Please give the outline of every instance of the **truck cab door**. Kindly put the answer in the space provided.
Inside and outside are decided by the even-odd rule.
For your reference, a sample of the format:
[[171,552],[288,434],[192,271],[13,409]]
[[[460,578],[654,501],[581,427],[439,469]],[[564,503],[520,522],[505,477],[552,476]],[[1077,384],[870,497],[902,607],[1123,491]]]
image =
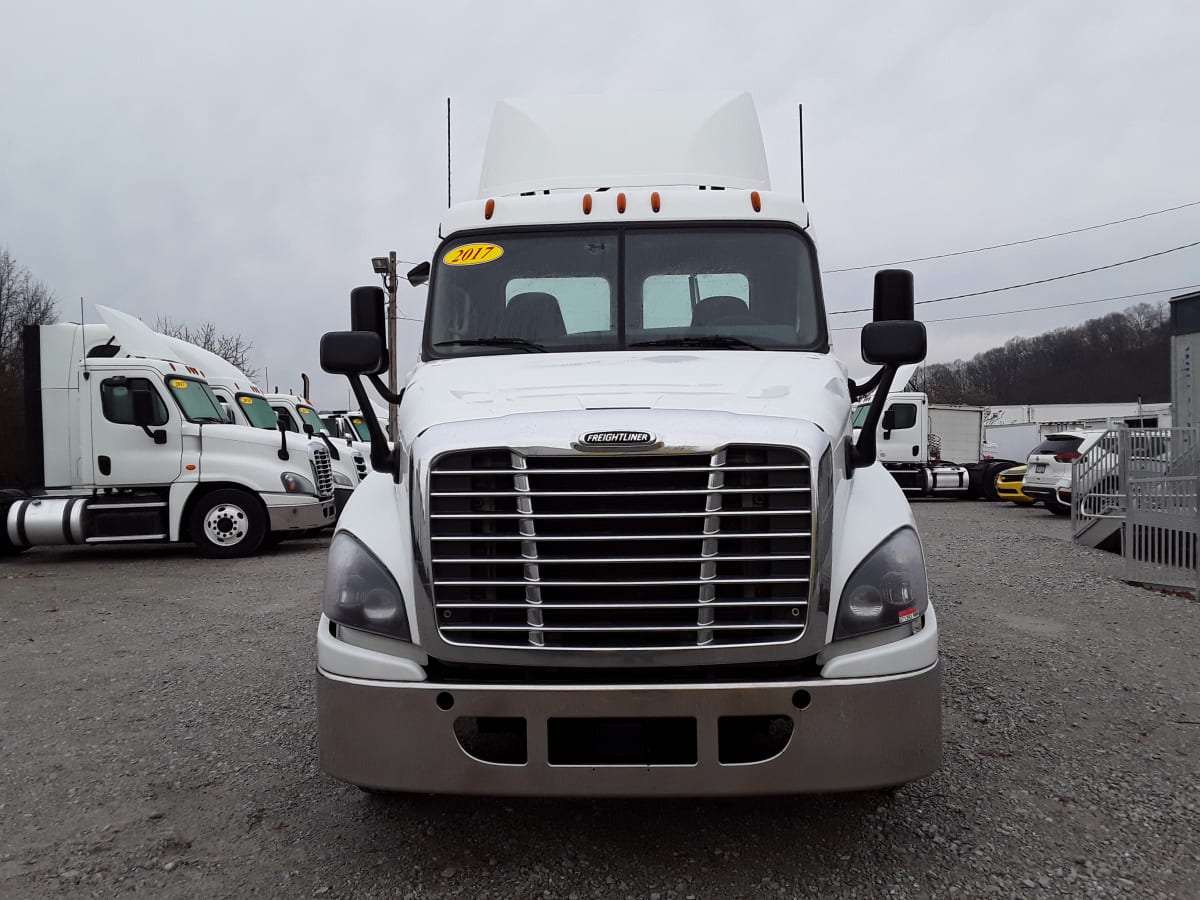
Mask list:
[[[180,476],[182,455],[182,418],[177,406],[168,399],[159,378],[139,375],[94,372],[90,380],[92,385],[91,424],[91,459],[94,484],[101,487],[130,487],[164,485],[174,482]],[[150,425],[137,425],[134,408],[134,391],[149,391],[151,408]]]
[[891,402],[885,409],[881,421],[877,444],[878,457],[882,461],[892,463],[921,461],[921,436],[919,408],[917,404],[907,400]]

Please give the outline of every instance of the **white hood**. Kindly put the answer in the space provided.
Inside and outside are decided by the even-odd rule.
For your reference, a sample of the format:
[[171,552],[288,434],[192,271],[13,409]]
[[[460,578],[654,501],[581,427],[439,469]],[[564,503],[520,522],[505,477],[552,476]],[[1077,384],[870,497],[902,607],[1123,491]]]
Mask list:
[[708,410],[809,420],[831,435],[840,434],[846,425],[849,400],[846,369],[835,357],[820,354],[761,351],[690,351],[508,354],[434,361],[416,367],[410,379],[401,409],[400,429],[409,441],[434,424],[534,412],[597,409],[645,409]]

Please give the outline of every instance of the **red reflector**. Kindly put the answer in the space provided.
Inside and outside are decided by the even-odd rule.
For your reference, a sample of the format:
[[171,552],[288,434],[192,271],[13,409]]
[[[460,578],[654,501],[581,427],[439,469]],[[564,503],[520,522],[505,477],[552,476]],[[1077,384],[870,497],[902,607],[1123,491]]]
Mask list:
[[1054,458],[1056,462],[1070,462],[1081,457],[1083,455],[1075,451],[1067,451],[1056,455]]

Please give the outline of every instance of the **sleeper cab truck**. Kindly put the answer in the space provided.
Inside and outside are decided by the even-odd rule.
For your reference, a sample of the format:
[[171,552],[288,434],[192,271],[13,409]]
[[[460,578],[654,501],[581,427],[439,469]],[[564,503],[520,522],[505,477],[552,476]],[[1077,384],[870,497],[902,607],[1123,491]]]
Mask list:
[[[756,113],[748,94],[619,101],[597,98],[500,103],[492,120],[479,198],[448,210],[433,258],[420,360],[395,396],[381,382],[389,360],[381,289],[352,291],[350,331],[325,334],[321,351],[325,371],[346,375],[371,432],[373,470],[348,503],[332,539],[317,638],[318,732],[323,770],[367,790],[516,795],[733,795],[884,789],[928,776],[942,758],[938,629],[914,517],[901,490],[875,458],[876,426],[897,367],[925,358],[925,326],[913,320],[912,274],[890,270],[875,277],[874,321],[862,329],[862,356],[880,369],[877,397],[858,440],[852,441],[851,404],[866,393],[832,354],[809,213],[799,199],[771,192]],[[366,394],[367,383],[398,406],[399,438],[391,449]]]
[[191,541],[205,557],[247,556],[287,536],[331,524],[335,513],[331,469],[326,449],[289,436],[226,423],[222,409],[197,369],[177,360],[124,356],[107,326],[58,324],[25,328],[25,397],[28,472],[24,491],[8,490],[0,500],[0,550],[9,555],[37,545]]

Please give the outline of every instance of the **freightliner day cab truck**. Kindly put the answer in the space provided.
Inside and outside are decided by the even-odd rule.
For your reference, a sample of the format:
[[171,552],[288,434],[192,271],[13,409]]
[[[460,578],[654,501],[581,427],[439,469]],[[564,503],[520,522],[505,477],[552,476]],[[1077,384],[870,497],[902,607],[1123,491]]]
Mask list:
[[326,432],[324,424],[316,415],[308,402],[292,395],[264,394],[247,374],[222,357],[192,343],[156,332],[134,317],[114,309],[99,307],[116,343],[122,346],[156,348],[154,352],[191,366],[203,372],[207,384],[218,401],[227,422],[271,431],[282,430],[308,434],[310,447],[323,445],[327,452],[333,482],[336,510],[340,513],[351,493],[366,473],[366,463],[362,453],[334,445]]
[[[984,407],[930,404],[924,392],[895,391],[889,394],[878,426],[877,451],[880,461],[906,493],[918,496],[944,495],[997,500],[995,477],[1005,469],[1018,465],[1017,461],[995,458],[985,452]],[[855,438],[870,413],[870,403],[856,405],[853,415]]]
[[388,366],[381,289],[352,291],[351,330],[323,336],[322,366],[347,376],[372,433],[372,472],[351,498],[332,539],[317,639],[319,746],[324,771],[370,790],[549,795],[696,795],[785,793],[886,788],[929,775],[941,757],[939,629],[928,591],[922,547],[907,500],[875,456],[876,425],[896,369],[925,357],[925,327],[913,320],[912,275],[892,270],[876,275],[875,320],[862,329],[863,357],[883,369],[861,438],[851,441],[851,404],[866,393],[832,354],[809,215],[799,199],[771,192],[757,115],[748,94],[625,101],[601,98],[500,103],[491,124],[479,198],[448,210],[434,254],[420,360],[399,395],[399,439],[391,451],[365,392]]
[[[37,545],[192,541],[203,555],[218,557],[245,556],[288,535],[331,524],[335,513],[329,461],[325,447],[284,435],[228,423],[200,369],[186,364],[161,341],[125,347],[117,343],[109,325],[60,324],[28,327],[24,332],[27,454],[31,469],[25,491],[8,490],[0,494],[0,553],[9,554]],[[100,307],[103,317],[116,312]]]

